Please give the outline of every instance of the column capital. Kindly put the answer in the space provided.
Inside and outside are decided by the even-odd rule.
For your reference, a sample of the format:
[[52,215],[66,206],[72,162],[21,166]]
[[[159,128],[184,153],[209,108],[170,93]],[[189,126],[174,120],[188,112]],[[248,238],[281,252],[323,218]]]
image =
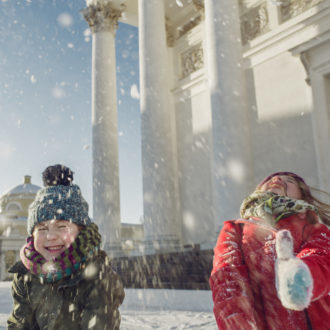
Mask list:
[[119,6],[114,6],[111,2],[103,3],[98,2],[97,4],[91,4],[86,8],[81,11],[85,19],[88,23],[92,32],[93,33],[106,30],[115,31],[118,26],[118,20],[121,16],[126,7],[123,3]]
[[192,0],[192,2],[194,6],[197,11],[204,11],[205,9],[204,0]]

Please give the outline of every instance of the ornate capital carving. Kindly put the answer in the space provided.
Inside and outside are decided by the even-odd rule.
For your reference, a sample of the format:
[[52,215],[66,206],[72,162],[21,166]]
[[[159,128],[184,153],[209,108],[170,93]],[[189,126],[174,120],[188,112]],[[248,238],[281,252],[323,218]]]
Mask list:
[[281,22],[284,22],[296,16],[310,8],[322,2],[324,0],[282,0],[282,3],[280,7],[280,12]]
[[84,17],[88,23],[93,33],[103,30],[108,30],[115,31],[118,26],[118,20],[121,16],[126,7],[125,5],[121,4],[119,8],[114,6],[109,2],[105,3],[99,3],[95,5],[93,3],[86,8],[81,11]]
[[192,0],[192,2],[194,6],[197,11],[203,11],[204,9],[204,0]]
[[250,41],[268,31],[269,31],[269,21],[268,16],[267,7],[266,3],[262,3],[262,4],[258,6],[253,8],[243,15],[241,17],[241,29],[242,43],[245,44]]
[[200,43],[195,46],[182,53],[181,54],[181,69],[182,67],[181,77],[182,79],[186,77],[192,73],[204,67],[204,61],[203,48],[201,43]]

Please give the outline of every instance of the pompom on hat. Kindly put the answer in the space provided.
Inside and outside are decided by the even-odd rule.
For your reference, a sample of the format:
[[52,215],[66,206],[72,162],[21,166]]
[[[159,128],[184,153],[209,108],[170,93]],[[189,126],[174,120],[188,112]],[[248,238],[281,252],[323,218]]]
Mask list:
[[88,226],[92,223],[88,213],[88,204],[82,196],[79,186],[72,183],[73,179],[73,172],[67,167],[59,164],[47,167],[43,173],[43,182],[45,187],[39,190],[35,198],[34,202],[30,205],[27,223],[27,230],[29,235],[32,235],[35,225],[47,220],[66,220],[82,226]]

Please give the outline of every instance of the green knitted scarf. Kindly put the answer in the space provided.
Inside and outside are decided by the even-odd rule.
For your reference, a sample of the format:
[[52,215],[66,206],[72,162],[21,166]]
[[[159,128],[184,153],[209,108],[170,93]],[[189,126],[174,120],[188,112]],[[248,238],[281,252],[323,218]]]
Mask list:
[[61,279],[69,276],[81,268],[81,265],[86,262],[86,260],[98,251],[101,240],[101,236],[98,231],[98,228],[96,224],[91,224],[90,226],[86,226],[81,230],[73,243],[57,257],[52,260],[47,260],[39,253],[35,250],[33,236],[29,236],[27,239],[27,244],[23,246],[20,253],[20,257],[25,267],[33,274],[39,277],[46,282],[55,282]]
[[244,200],[241,206],[240,211],[241,217],[247,219],[253,217],[257,217],[263,219],[271,225],[275,225],[278,221],[282,219],[290,216],[294,214],[303,213],[310,210],[318,214],[317,208],[303,200],[298,200],[283,196],[278,195],[272,192],[262,192],[257,190],[246,198]]

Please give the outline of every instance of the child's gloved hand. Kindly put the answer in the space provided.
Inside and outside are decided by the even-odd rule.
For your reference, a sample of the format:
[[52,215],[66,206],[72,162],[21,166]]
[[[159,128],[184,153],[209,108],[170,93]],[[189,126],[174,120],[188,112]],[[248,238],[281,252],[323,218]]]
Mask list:
[[278,296],[285,308],[299,311],[307,308],[311,300],[313,285],[313,280],[308,266],[301,260],[293,255],[293,240],[291,234],[288,230],[280,230],[276,236],[276,246],[277,258],[275,267],[276,283]]

